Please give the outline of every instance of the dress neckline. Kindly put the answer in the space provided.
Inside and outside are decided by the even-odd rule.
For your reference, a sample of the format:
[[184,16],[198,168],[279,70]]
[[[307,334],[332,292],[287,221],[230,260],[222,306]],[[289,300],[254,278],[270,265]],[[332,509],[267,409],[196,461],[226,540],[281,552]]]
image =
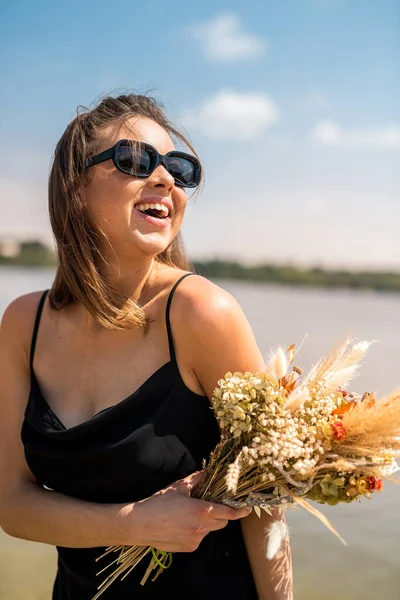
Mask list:
[[49,420],[60,427],[60,431],[70,431],[98,421],[98,420],[116,412],[128,404],[140,394],[159,374],[163,373],[165,377],[175,369],[178,380],[187,393],[197,398],[208,399],[206,395],[198,394],[190,390],[182,378],[177,364],[169,315],[171,302],[175,291],[180,282],[187,277],[196,273],[190,272],[180,277],[173,286],[168,296],[165,314],[170,356],[170,360],[162,365],[153,373],[133,392],[118,402],[97,412],[97,413],[88,419],[70,427],[66,427],[51,407],[42,393],[41,388],[34,371],[33,362],[39,326],[44,303],[49,290],[44,291],[39,302],[34,325],[30,353],[30,361],[31,383],[30,400],[35,391],[42,404],[43,414],[47,414],[50,418]]
[[31,372],[31,395],[36,391],[45,407],[47,413],[50,413],[52,419],[58,423],[62,431],[69,431],[74,430],[94,422],[98,419],[103,417],[107,417],[117,412],[130,403],[156,378],[156,376],[170,369],[175,369],[179,380],[187,392],[197,398],[207,398],[207,396],[196,393],[188,387],[182,378],[176,362],[172,360],[170,360],[162,365],[145,380],[137,389],[121,400],[97,412],[93,416],[70,427],[66,427],[65,425],[52,408],[46,399],[42,392],[39,382],[36,376],[33,368]]

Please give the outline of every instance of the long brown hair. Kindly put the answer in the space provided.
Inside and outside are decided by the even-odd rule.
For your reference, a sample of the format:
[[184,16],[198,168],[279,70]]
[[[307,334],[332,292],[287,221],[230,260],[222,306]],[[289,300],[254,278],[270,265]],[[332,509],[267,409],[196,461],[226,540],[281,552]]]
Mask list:
[[[92,109],[80,107],[75,118],[70,122],[56,147],[49,179],[49,214],[56,245],[58,264],[55,280],[49,295],[51,307],[58,310],[74,302],[82,303],[92,316],[101,324],[110,329],[124,329],[136,327],[147,328],[148,318],[138,303],[129,298],[122,297],[112,286],[105,276],[107,263],[102,249],[108,242],[105,235],[93,222],[85,206],[83,190],[89,179],[85,167],[86,160],[95,154],[102,129],[113,124],[121,124],[132,116],[143,116],[151,119],[184,144],[197,156],[196,152],[187,138],[170,123],[159,103],[149,95],[124,94],[116,97],[106,96]],[[179,232],[170,245],[156,257],[156,261],[184,270],[194,270],[183,244],[182,236]]]

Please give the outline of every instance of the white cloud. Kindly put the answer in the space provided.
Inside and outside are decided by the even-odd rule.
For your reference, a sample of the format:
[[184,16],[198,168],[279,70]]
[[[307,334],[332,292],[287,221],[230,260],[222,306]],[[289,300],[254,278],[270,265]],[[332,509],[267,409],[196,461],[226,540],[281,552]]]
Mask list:
[[351,129],[347,130],[337,123],[332,121],[321,121],[315,126],[312,136],[315,142],[320,145],[334,147],[347,147],[371,149],[395,149],[400,148],[400,125],[393,124],[383,128]]
[[266,50],[266,42],[257,36],[246,33],[242,30],[242,22],[240,18],[233,14],[225,14],[213,18],[207,22],[196,25],[190,29],[190,32],[200,44],[204,53],[210,60],[218,62],[230,62],[248,59],[264,54]]
[[260,136],[269,127],[277,122],[280,117],[280,110],[276,103],[263,93],[243,93],[226,90],[222,90],[213,97],[206,100],[184,118],[188,126],[201,132],[204,136],[219,140],[250,139]]

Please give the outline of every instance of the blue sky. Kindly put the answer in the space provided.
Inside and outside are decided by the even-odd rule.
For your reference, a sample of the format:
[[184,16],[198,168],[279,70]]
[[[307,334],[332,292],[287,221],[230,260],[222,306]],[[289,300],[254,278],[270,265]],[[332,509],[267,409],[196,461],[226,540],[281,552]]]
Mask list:
[[0,9],[1,93],[0,152],[0,236],[27,235],[51,239],[46,210],[46,183],[51,155],[57,141],[79,104],[89,105],[102,94],[117,90],[152,91],[179,125],[184,126],[201,155],[206,169],[206,184],[202,195],[188,207],[183,230],[186,245],[194,258],[229,257],[252,261],[273,261],[400,270],[400,6],[397,0],[333,0],[227,1],[194,3],[153,1],[112,4],[104,1],[28,2],[16,0]]

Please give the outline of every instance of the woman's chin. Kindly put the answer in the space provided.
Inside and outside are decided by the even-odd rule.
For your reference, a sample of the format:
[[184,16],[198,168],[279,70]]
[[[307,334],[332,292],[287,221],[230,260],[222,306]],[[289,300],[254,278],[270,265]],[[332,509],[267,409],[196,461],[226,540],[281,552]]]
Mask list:
[[131,249],[137,248],[137,250],[149,256],[150,257],[155,256],[161,253],[169,246],[172,241],[170,235],[166,235],[161,232],[146,232],[146,233],[136,230],[132,232],[131,241]]

